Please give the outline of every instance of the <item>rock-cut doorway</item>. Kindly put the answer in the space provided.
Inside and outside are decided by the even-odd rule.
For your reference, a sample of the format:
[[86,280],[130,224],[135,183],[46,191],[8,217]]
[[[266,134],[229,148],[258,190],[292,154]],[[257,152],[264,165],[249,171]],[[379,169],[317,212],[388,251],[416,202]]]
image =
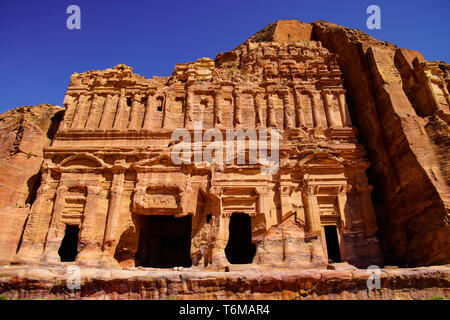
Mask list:
[[192,263],[190,254],[191,244],[191,239],[192,221],[191,216],[177,218],[173,216],[159,215],[142,215],[138,217],[139,238],[139,242],[137,251],[135,257],[136,266],[161,268],[184,267],[190,267]]
[[339,242],[338,233],[336,226],[332,225],[331,225],[324,226],[324,231],[325,235],[326,243],[328,258],[332,263],[337,263],[341,262],[341,258]]
[[242,213],[233,213],[230,218],[229,229],[229,237],[227,245],[225,248],[225,253],[228,261],[232,264],[247,264],[252,263],[254,257],[256,252],[256,248],[252,241],[251,218],[248,214]]

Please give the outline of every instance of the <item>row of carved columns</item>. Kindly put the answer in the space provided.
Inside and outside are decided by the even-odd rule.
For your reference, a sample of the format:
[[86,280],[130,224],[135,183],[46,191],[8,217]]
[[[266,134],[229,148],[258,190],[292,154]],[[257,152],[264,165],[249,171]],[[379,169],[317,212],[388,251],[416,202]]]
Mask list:
[[[321,108],[325,109],[326,119],[328,127],[351,127],[351,121],[345,98],[345,90],[324,89],[321,97],[319,92],[298,88],[294,88],[294,107],[291,106],[290,89],[272,89],[268,90],[248,89],[238,89],[233,90],[233,126],[239,127],[244,125],[242,99],[242,94],[248,94],[252,96],[255,115],[255,127],[277,127],[277,116],[275,112],[274,95],[282,97],[283,108],[284,128],[290,128],[306,126],[305,113],[312,113],[313,127],[321,127]],[[92,98],[85,94],[80,94],[78,98],[68,95],[64,101],[67,108],[65,119],[62,125],[63,129],[126,129],[134,130],[145,129],[150,129],[155,125],[152,121],[155,113],[160,113],[161,120],[158,126],[164,128],[170,126],[166,118],[166,106],[171,97],[152,95],[135,94],[131,97],[132,101],[130,108],[127,104],[127,97],[124,90],[119,94],[106,94],[106,98],[101,98],[100,94],[95,93]],[[194,99],[196,91],[189,87],[185,96],[185,104],[184,127],[192,128],[194,117]],[[219,90],[213,90],[212,95],[214,99],[214,126],[224,126],[222,101],[223,93]],[[146,106],[142,123],[138,122],[141,105]],[[339,113],[334,110],[332,100],[334,95],[337,99],[339,107]],[[309,105],[302,105],[301,94],[307,95],[309,99]],[[263,114],[265,96],[267,100],[267,113],[265,122]],[[161,99],[162,110],[155,110],[157,99]],[[323,100],[323,106],[318,102]],[[311,111],[306,109],[311,107]],[[129,119],[124,119],[127,115]]]
[[[274,95],[278,95],[282,97],[283,105],[284,128],[290,128],[306,126],[305,116],[306,108],[312,107],[314,127],[321,127],[320,119],[322,118],[320,111],[321,105],[316,101],[321,100],[320,93],[309,90],[294,90],[294,108],[291,107],[290,93],[289,89],[269,90],[265,92],[261,90],[250,90],[234,89],[233,94],[234,101],[233,108],[233,125],[239,127],[243,125],[243,119],[242,94],[249,94],[252,96],[255,115],[255,126],[277,127],[277,117],[275,112]],[[336,126],[348,127],[352,126],[348,107],[346,103],[344,90],[324,90],[323,95],[324,105],[328,127],[338,127]],[[214,125],[223,125],[222,93],[218,90],[213,91],[214,103]],[[186,101],[185,127],[191,128],[194,120],[193,114],[194,106],[194,90],[188,90]],[[263,105],[261,102],[265,95],[267,98],[267,125],[265,125],[263,114]],[[302,106],[300,94],[307,94],[310,100],[310,106]],[[337,97],[339,108],[338,114],[333,110],[332,101],[333,95]],[[292,113],[293,108],[295,113]]]
[[[305,115],[306,109],[311,106],[313,119],[314,127],[321,127],[320,119],[322,118],[320,111],[321,105],[316,101],[321,100],[320,93],[312,91],[304,91],[294,90],[294,109],[291,105],[289,90],[285,89],[273,90],[265,92],[260,90],[247,90],[235,89],[233,92],[234,103],[233,116],[233,125],[239,127],[243,125],[243,119],[242,94],[249,94],[252,96],[255,115],[255,126],[277,127],[277,117],[275,111],[274,100],[274,95],[278,95],[282,97],[283,105],[284,128],[290,128],[306,126]],[[352,126],[348,107],[346,103],[344,90],[324,90],[323,95],[324,105],[328,127],[350,127]],[[223,119],[222,94],[219,90],[213,91],[214,103],[214,125],[223,125]],[[186,102],[185,127],[191,128],[194,120],[193,114],[194,96],[195,94],[193,90],[188,90]],[[261,101],[265,96],[267,97],[267,125],[265,125],[263,114],[263,105]],[[302,106],[300,94],[307,94],[310,100],[310,106]],[[338,114],[333,110],[332,101],[333,95],[337,97],[339,108]],[[291,114],[293,109],[295,113]]]
[[[106,221],[99,225],[98,217],[100,213],[98,207],[103,198],[101,180],[60,181],[57,186],[51,187],[50,174],[47,170],[43,176],[36,200],[31,211],[29,221],[26,226],[24,237],[16,258],[18,263],[38,262],[48,264],[55,264],[60,262],[58,251],[64,236],[66,224],[74,224],[80,227],[77,261],[81,263],[94,263],[108,265],[114,265],[113,257],[115,247],[118,241],[117,230],[119,226],[120,208],[124,188],[125,170],[122,166],[116,166],[112,169],[114,173],[109,193],[109,200]],[[63,217],[67,200],[75,196],[70,191],[71,187],[83,190],[81,194],[75,193],[76,198],[83,202],[80,218],[69,217],[70,221]],[[104,233],[96,231],[99,228],[104,228]]]
[[[163,125],[165,114],[164,110],[159,111],[155,109],[157,99],[161,99],[163,104],[166,99],[165,95],[160,96],[152,95],[145,96],[140,94],[134,94],[131,98],[132,102],[129,108],[127,104],[127,97],[123,89],[120,94],[106,94],[104,103],[100,103],[100,94],[95,94],[90,102],[90,95],[82,94],[77,98],[70,96],[66,96],[65,103],[67,109],[64,121],[62,125],[62,129],[115,129],[119,130],[126,129],[134,130],[143,129],[151,129],[153,126],[153,117],[155,113],[161,113]],[[139,114],[141,111],[141,105],[146,106],[143,122],[139,124]],[[127,113],[127,108],[131,109]],[[128,120],[124,118],[128,116]],[[126,122],[126,127],[123,126]]]

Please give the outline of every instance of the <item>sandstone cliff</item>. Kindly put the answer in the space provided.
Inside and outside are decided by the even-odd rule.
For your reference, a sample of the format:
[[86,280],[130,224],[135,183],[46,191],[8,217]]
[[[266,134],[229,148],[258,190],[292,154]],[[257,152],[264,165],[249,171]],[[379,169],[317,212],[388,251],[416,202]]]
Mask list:
[[64,109],[58,106],[44,104],[36,106],[25,106],[16,108],[0,115],[0,223],[2,227],[0,235],[0,262],[9,260],[16,252],[17,244],[23,232],[24,224],[29,212],[30,207],[36,198],[36,193],[40,183],[40,170],[43,160],[43,148],[50,145],[59,123],[62,118]]
[[450,140],[449,129],[450,103],[448,91],[450,80],[448,71],[449,65],[441,62],[426,62],[419,52],[398,48],[392,44],[376,40],[361,32],[325,22],[315,22],[314,27],[314,37],[331,51],[339,55],[339,63],[343,73],[350,113],[359,130],[361,139],[367,150],[369,159],[372,163],[368,173],[371,183],[375,186],[373,197],[379,228],[379,235],[386,260],[393,264],[404,266],[426,265],[448,263],[450,259],[450,238],[449,215],[450,209],[449,152]]

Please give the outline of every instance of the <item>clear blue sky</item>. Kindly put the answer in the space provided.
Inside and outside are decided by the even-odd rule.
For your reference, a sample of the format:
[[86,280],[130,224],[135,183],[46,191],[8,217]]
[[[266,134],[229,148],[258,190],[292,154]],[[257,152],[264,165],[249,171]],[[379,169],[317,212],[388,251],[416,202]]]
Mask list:
[[[122,63],[132,66],[136,72],[147,77],[154,75],[166,76],[171,74],[175,64],[195,60],[201,57],[215,57],[217,53],[230,50],[267,25],[279,19],[296,19],[307,22],[324,20],[361,30],[380,40],[392,42],[401,47],[418,50],[429,60],[443,60],[450,63],[450,0],[431,0],[425,1],[409,0],[371,1],[359,0],[226,0],[218,1],[128,0],[0,0],[0,113],[17,106],[45,103],[61,105],[72,73],[96,69],[104,69]],[[368,30],[366,26],[366,9],[371,3],[381,6],[382,30]],[[81,7],[81,30],[67,30],[66,25],[66,9],[71,3]]]

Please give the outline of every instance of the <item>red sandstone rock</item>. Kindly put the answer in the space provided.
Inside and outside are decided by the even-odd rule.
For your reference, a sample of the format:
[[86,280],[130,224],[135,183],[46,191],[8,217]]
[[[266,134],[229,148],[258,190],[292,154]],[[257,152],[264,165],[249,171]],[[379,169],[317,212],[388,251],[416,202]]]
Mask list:
[[40,181],[37,177],[43,158],[43,148],[50,145],[51,140],[56,132],[59,121],[62,117],[61,113],[54,117],[59,112],[64,111],[60,106],[44,105],[35,106],[26,106],[14,109],[0,115],[0,195],[0,209],[11,205],[24,206],[32,200],[27,197],[32,197],[33,189],[38,186]]
[[8,264],[15,255],[17,247],[22,235],[25,222],[30,210],[30,205],[34,202],[40,182],[40,169],[43,159],[43,148],[49,146],[62,116],[63,109],[59,106],[47,105],[27,106],[14,109],[0,115],[0,237],[0,264]]
[[307,41],[312,40],[313,25],[296,20],[280,20],[276,22],[269,25],[258,32],[247,40],[246,43],[253,42],[284,42]]
[[449,153],[450,141],[449,120],[450,116],[448,87],[450,81],[447,64],[440,62],[426,62],[418,52],[398,48],[389,43],[378,41],[359,31],[324,22],[315,22],[314,27],[314,35],[325,47],[339,55],[339,63],[344,75],[344,84],[348,90],[349,108],[359,130],[362,141],[366,147],[372,164],[368,172],[375,186],[375,206],[379,229],[379,233],[385,258],[392,263],[405,266],[427,265],[450,262],[450,233],[449,218],[450,206]]
[[352,300],[356,299],[373,300],[377,299],[396,300],[404,299],[419,300],[436,297],[450,297],[449,271],[449,267],[435,267],[391,270],[381,269],[380,289],[370,290],[367,286],[367,281],[371,274],[365,270],[347,271],[321,270],[278,271],[264,272],[259,270],[222,273],[224,272],[202,272],[182,271],[184,272],[141,270],[121,270],[113,271],[94,269],[82,269],[80,280],[80,290],[68,290],[66,284],[68,277],[64,268],[40,268],[32,269],[21,267],[2,267],[0,277],[0,294],[12,299],[80,299],[84,300],[101,299],[113,300],[126,299],[138,300],[157,299],[271,299],[321,300],[325,299]]

